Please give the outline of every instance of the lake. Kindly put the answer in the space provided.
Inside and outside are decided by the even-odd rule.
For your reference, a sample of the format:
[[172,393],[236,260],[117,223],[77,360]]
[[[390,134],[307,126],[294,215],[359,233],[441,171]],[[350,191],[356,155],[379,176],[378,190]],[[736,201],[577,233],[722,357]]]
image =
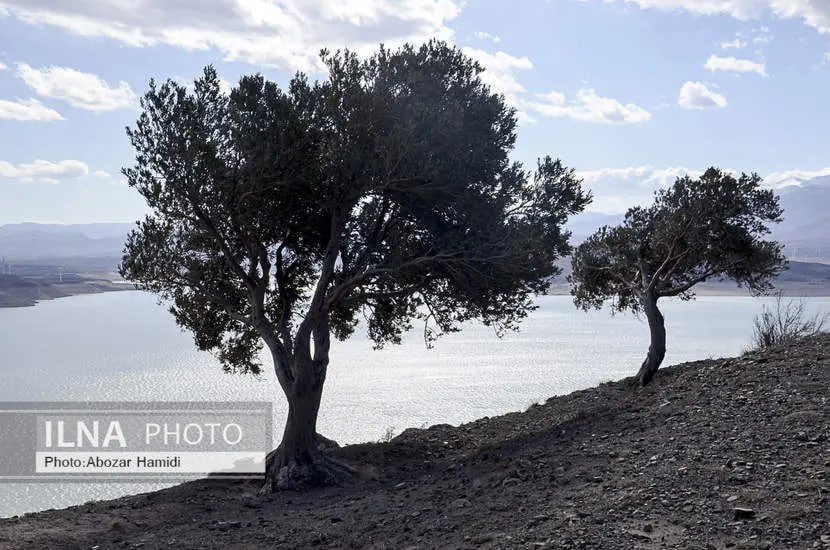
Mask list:
[[[583,313],[574,308],[568,296],[539,297],[539,308],[526,320],[521,331],[498,339],[491,329],[475,324],[439,340],[433,349],[426,349],[417,327],[401,345],[375,351],[365,336],[333,343],[330,366],[319,421],[319,432],[344,444],[378,440],[391,428],[396,434],[408,427],[424,427],[439,423],[456,424],[525,408],[546,398],[635,374],[649,345],[646,323],[629,314],[612,316],[606,311]],[[267,363],[262,378],[224,374],[212,355],[195,350],[190,336],[176,326],[171,315],[150,295],[139,292],[117,292],[47,301],[31,308],[0,309],[0,401],[78,401],[275,400],[275,435],[281,434],[285,411],[281,393]],[[771,298],[699,297],[695,302],[662,302],[668,333],[666,364],[739,354],[750,342],[753,318]],[[160,484],[16,484],[0,484],[0,517],[158,489]],[[830,311],[830,298],[808,298],[810,311]]]

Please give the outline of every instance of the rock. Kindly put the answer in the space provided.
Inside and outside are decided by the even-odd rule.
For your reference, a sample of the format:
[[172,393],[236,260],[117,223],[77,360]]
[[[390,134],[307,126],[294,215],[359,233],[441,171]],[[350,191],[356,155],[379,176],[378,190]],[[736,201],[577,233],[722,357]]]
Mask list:
[[487,533],[489,534],[484,534],[473,537],[472,540],[473,543],[479,545],[489,542],[493,541],[494,537],[493,533]]
[[649,542],[652,540],[650,535],[642,531],[637,530],[633,529],[628,530],[628,534],[637,539]]
[[464,498],[460,498],[453,501],[453,506],[457,508],[464,508],[469,507],[472,505],[470,501],[468,499]]
[[754,509],[737,507],[733,509],[735,520],[746,520],[755,518],[755,513]]

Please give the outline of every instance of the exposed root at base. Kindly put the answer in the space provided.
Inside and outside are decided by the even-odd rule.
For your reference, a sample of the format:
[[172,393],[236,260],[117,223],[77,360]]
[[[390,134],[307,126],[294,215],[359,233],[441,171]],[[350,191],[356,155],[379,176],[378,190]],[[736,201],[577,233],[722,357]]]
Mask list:
[[319,452],[312,460],[301,461],[294,458],[279,460],[278,456],[279,448],[269,453],[266,462],[266,473],[265,482],[258,494],[265,495],[280,491],[298,491],[310,488],[342,485],[347,480],[357,471],[353,467]]

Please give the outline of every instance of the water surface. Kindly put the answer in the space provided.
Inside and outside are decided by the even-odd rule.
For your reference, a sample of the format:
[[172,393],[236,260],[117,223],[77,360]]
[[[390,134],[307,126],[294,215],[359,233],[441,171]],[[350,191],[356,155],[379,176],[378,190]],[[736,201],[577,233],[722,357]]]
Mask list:
[[[378,440],[390,427],[397,433],[408,427],[423,427],[438,423],[456,424],[524,408],[549,397],[635,374],[649,343],[646,323],[629,314],[612,317],[607,311],[586,313],[575,310],[568,296],[539,297],[539,308],[526,320],[521,331],[498,339],[490,328],[471,323],[462,332],[441,338],[433,349],[427,349],[417,328],[399,345],[376,351],[365,337],[357,336],[346,342],[334,342],[319,423],[320,432],[343,443]],[[280,437],[286,407],[270,367],[261,378],[224,374],[212,355],[195,350],[190,335],[177,328],[171,315],[150,295],[138,292],[119,292],[74,297],[44,302],[32,308],[0,309],[0,401],[274,400],[275,404],[275,436]],[[668,329],[667,364],[739,354],[750,342],[753,317],[769,299],[742,297],[701,297],[693,302],[661,301]],[[0,517],[159,488],[153,484],[38,484],[0,484]],[[809,298],[810,310],[830,311],[830,298]]]

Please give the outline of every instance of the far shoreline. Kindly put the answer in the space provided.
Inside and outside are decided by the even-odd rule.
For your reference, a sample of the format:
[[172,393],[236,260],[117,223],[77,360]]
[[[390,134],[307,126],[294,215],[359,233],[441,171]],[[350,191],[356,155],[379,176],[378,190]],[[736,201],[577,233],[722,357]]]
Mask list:
[[111,281],[104,279],[84,279],[78,282],[27,286],[16,286],[0,290],[0,308],[16,308],[33,307],[41,302],[68,297],[111,292],[135,291],[140,290],[133,283]]
[[[27,295],[23,293],[18,294],[0,291],[0,309],[13,309],[33,307],[43,302],[78,296],[130,291],[145,292],[131,283],[101,280],[92,280],[82,283],[74,283],[64,285],[53,293],[36,296]],[[746,290],[726,288],[722,287],[714,286],[703,286],[695,289],[695,295],[701,297],[724,297],[771,298],[775,297],[775,292],[766,295],[754,296]],[[808,285],[780,288],[785,298],[797,299],[806,298],[830,298],[830,287],[821,286],[813,289]],[[553,284],[543,296],[570,296],[569,286],[564,284]]]

